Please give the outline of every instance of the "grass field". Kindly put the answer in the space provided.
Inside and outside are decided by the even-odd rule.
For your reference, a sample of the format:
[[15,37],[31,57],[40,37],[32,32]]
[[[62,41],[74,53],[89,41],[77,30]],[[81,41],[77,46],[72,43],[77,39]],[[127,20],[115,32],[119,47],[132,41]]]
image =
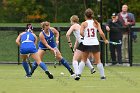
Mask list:
[[[47,66],[54,75],[54,79],[52,80],[48,79],[48,78],[40,68],[37,69],[31,78],[26,78],[24,77],[25,73],[21,65],[0,65],[0,93],[139,93],[140,91],[140,77],[139,73],[140,69],[139,67],[105,67],[105,69],[107,80],[100,80],[99,77],[99,73],[96,67],[97,72],[96,73],[92,75],[87,67],[85,68],[81,78],[79,81],[76,81],[72,78],[70,76],[67,70],[62,66],[57,66],[57,68],[53,68],[53,66],[51,65]],[[62,75],[61,77],[60,72],[64,72],[65,73],[63,77]]]
[[[52,64],[48,66],[49,70],[53,73],[55,79],[51,80],[50,80],[40,68],[37,69],[33,75],[32,78],[25,78],[25,73],[22,66],[20,65],[12,65],[0,64],[0,93],[139,93],[140,91],[140,74],[139,76],[140,67],[136,67],[134,66],[130,67],[118,66],[106,66],[105,69],[107,80],[100,80],[99,72],[98,71],[96,67],[97,72],[93,75],[91,75],[89,70],[87,67],[85,68],[81,78],[80,81],[76,81],[72,78],[70,76],[67,70],[62,66],[57,66],[57,68],[54,68]],[[0,61],[10,62],[17,61],[17,47],[15,43],[15,40],[17,36],[17,32],[15,31],[0,31]],[[67,43],[67,41],[65,36],[66,32],[62,32],[64,33],[61,33],[61,42],[62,40],[61,47],[61,51],[63,56],[70,62],[71,62],[72,58],[72,53]],[[138,33],[138,38],[136,43],[133,43],[133,58],[134,63],[140,63],[140,57],[139,53],[140,49],[140,42],[139,36],[140,38],[140,33]],[[21,27],[26,25],[26,23],[21,24],[19,23],[5,23],[7,24],[0,23],[0,27],[6,26],[7,27],[17,26]],[[43,57],[46,58],[42,61],[54,61],[54,56],[47,52],[46,56]],[[54,26],[69,26],[69,23],[55,23],[51,25]],[[33,23],[33,26],[38,27],[40,27],[40,24]],[[60,75],[61,72],[64,72],[66,74],[64,76]],[[137,23],[137,25],[135,25],[140,27],[140,23]],[[35,33],[38,35],[38,32]]]

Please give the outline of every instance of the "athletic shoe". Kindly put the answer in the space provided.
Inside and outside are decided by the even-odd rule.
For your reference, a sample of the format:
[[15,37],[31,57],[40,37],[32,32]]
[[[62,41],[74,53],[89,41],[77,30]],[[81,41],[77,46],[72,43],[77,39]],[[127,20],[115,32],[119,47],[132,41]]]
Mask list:
[[106,80],[106,78],[107,77],[103,76],[102,75],[101,80]]
[[78,74],[79,77],[81,77],[81,74]]
[[93,67],[91,70],[91,74],[95,73],[96,71]]
[[76,74],[72,74],[71,77],[74,78],[76,77]]
[[78,80],[81,78],[77,75],[76,75],[75,80],[79,81]]
[[48,75],[49,79],[53,79],[53,75],[48,71],[46,71],[44,72]]
[[31,78],[31,75],[26,75],[26,78]]

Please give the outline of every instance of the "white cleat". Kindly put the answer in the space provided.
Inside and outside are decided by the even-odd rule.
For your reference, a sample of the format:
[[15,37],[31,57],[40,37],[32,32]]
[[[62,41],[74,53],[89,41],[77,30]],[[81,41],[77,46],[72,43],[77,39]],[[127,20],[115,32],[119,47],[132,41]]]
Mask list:
[[76,74],[72,74],[71,77],[74,78],[76,77]]

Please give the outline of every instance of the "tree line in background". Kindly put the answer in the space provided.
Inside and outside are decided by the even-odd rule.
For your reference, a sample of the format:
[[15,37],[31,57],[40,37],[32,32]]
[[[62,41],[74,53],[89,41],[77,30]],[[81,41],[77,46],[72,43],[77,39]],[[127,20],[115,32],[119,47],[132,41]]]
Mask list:
[[[85,9],[90,8],[92,8],[93,9],[95,13],[95,17],[97,18],[101,11],[101,6],[100,8],[101,3],[99,1],[101,0],[0,0],[0,21],[1,23],[8,22],[40,22],[46,20],[47,20],[51,22],[69,22],[69,18],[74,14],[79,16],[81,22],[82,21],[84,20],[84,13]],[[110,18],[110,17],[113,12],[117,12],[117,13],[121,11],[121,7],[123,4],[127,4],[129,7],[129,12],[131,12],[135,14],[136,20],[137,22],[140,21],[139,8],[140,10],[140,4],[139,0],[102,0],[102,18],[105,23],[106,21],[106,20]]]

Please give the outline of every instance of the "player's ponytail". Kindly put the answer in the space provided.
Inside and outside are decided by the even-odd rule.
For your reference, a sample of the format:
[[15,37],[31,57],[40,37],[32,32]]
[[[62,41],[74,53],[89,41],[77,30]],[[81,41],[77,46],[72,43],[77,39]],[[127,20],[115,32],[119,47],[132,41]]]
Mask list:
[[26,29],[30,29],[33,30],[33,28],[32,24],[29,23],[26,25]]
[[92,19],[94,16],[94,11],[93,13],[92,9],[88,8],[88,10],[87,8],[84,14],[87,18]]
[[32,32],[32,30],[30,29],[25,30],[28,32]]
[[94,22],[97,26],[98,29],[99,23],[96,19],[95,20],[94,18]]
[[32,29],[33,31],[33,27],[32,24],[28,23],[26,26],[26,30],[24,31],[28,32],[33,32]]

